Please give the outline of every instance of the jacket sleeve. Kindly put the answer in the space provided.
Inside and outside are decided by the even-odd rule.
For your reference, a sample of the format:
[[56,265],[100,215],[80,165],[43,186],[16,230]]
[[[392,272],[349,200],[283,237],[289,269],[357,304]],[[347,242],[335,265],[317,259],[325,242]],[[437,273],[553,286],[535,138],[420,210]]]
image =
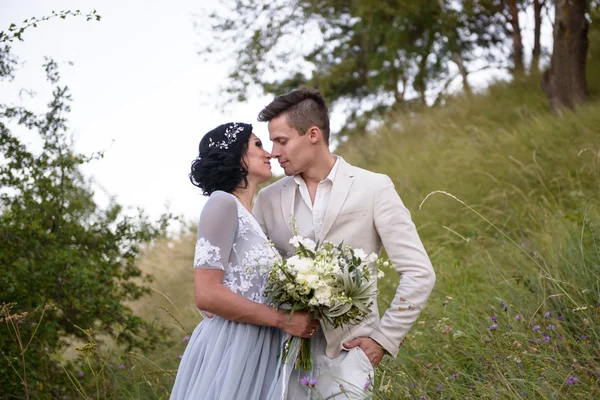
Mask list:
[[401,343],[416,320],[431,293],[435,283],[435,274],[428,256],[420,239],[408,209],[404,205],[396,191],[392,182],[389,177],[385,176],[385,180],[376,192],[374,202],[374,221],[375,227],[389,258],[394,268],[400,276],[400,281],[394,298],[389,309],[385,312],[381,319],[379,328],[374,331],[370,337],[379,343],[391,356],[396,357]]

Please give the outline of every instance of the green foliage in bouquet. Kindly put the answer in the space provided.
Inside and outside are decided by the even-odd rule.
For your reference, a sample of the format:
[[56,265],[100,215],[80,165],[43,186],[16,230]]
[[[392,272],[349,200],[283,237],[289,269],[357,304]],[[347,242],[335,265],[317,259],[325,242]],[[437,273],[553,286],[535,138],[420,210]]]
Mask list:
[[[367,255],[362,249],[356,249],[344,244],[335,245],[331,242],[315,243],[311,240],[300,236],[294,236],[290,241],[296,249],[296,255],[275,264],[270,272],[265,292],[268,303],[278,308],[290,309],[292,316],[295,311],[305,311],[322,321],[326,327],[336,328],[346,325],[358,324],[370,311],[376,291],[376,276],[378,269],[386,264],[375,253]],[[299,342],[289,341],[284,349],[284,360],[294,346],[299,345],[297,367],[307,370],[311,370],[312,364],[310,350],[310,340],[303,339]]]
[[367,255],[360,249],[354,249],[342,243],[337,246],[329,242],[315,243],[308,239],[296,236],[291,240],[296,246],[296,255],[275,265],[270,273],[266,292],[268,302],[278,308],[289,308],[292,313],[296,311],[308,311],[327,325],[334,328],[344,325],[357,324],[368,314],[376,291],[374,275],[382,262],[375,254]]

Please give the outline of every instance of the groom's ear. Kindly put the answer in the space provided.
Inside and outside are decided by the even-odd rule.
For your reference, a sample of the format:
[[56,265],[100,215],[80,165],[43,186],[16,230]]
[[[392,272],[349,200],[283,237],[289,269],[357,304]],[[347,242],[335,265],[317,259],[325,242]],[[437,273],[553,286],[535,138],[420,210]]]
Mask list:
[[316,126],[311,126],[308,130],[306,134],[307,135],[309,135],[309,139],[312,144],[316,144],[323,140],[324,140],[323,135],[320,129]]

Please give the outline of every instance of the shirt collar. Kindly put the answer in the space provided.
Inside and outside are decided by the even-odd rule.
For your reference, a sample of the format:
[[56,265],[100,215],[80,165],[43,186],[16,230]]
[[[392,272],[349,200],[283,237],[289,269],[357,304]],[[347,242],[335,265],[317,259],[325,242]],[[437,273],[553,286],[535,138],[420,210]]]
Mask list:
[[[336,160],[333,167],[328,175],[324,180],[324,181],[328,180],[332,183],[333,183],[339,167],[341,157],[336,155]],[[305,183],[300,174],[296,174],[298,175],[294,175],[293,179],[297,185],[302,185],[300,184]]]

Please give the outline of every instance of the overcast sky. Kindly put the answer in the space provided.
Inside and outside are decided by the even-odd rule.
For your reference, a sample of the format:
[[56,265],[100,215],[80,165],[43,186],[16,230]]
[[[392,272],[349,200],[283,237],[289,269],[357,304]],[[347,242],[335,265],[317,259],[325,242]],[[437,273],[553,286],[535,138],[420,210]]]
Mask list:
[[[63,84],[70,86],[73,100],[69,123],[77,151],[88,153],[106,149],[105,158],[85,167],[84,172],[96,182],[99,202],[105,205],[106,194],[114,195],[119,203],[132,207],[142,206],[153,218],[161,214],[169,203],[171,211],[196,221],[205,201],[199,190],[191,185],[187,176],[191,160],[196,156],[198,143],[204,133],[222,123],[234,120],[252,123],[256,133],[270,149],[266,125],[256,122],[257,112],[270,101],[270,97],[255,98],[248,104],[234,105],[223,111],[213,107],[221,83],[225,82],[228,66],[206,63],[197,54],[200,38],[193,28],[193,15],[210,5],[211,1],[167,0],[0,0],[0,30],[6,30],[11,23],[20,24],[24,19],[49,15],[52,11],[81,9],[82,13],[96,9],[103,18],[100,22],[86,22],[84,17],[70,17],[65,20],[56,19],[38,24],[37,28],[26,30],[23,42],[13,42],[12,51],[21,60],[14,83],[0,83],[0,103],[20,103],[41,112],[51,96],[51,86],[46,83],[42,64],[45,56],[52,56],[59,64]],[[19,96],[20,89],[33,89],[36,97]],[[489,74],[473,78],[481,82],[491,78]],[[277,164],[273,170],[282,173]]]

